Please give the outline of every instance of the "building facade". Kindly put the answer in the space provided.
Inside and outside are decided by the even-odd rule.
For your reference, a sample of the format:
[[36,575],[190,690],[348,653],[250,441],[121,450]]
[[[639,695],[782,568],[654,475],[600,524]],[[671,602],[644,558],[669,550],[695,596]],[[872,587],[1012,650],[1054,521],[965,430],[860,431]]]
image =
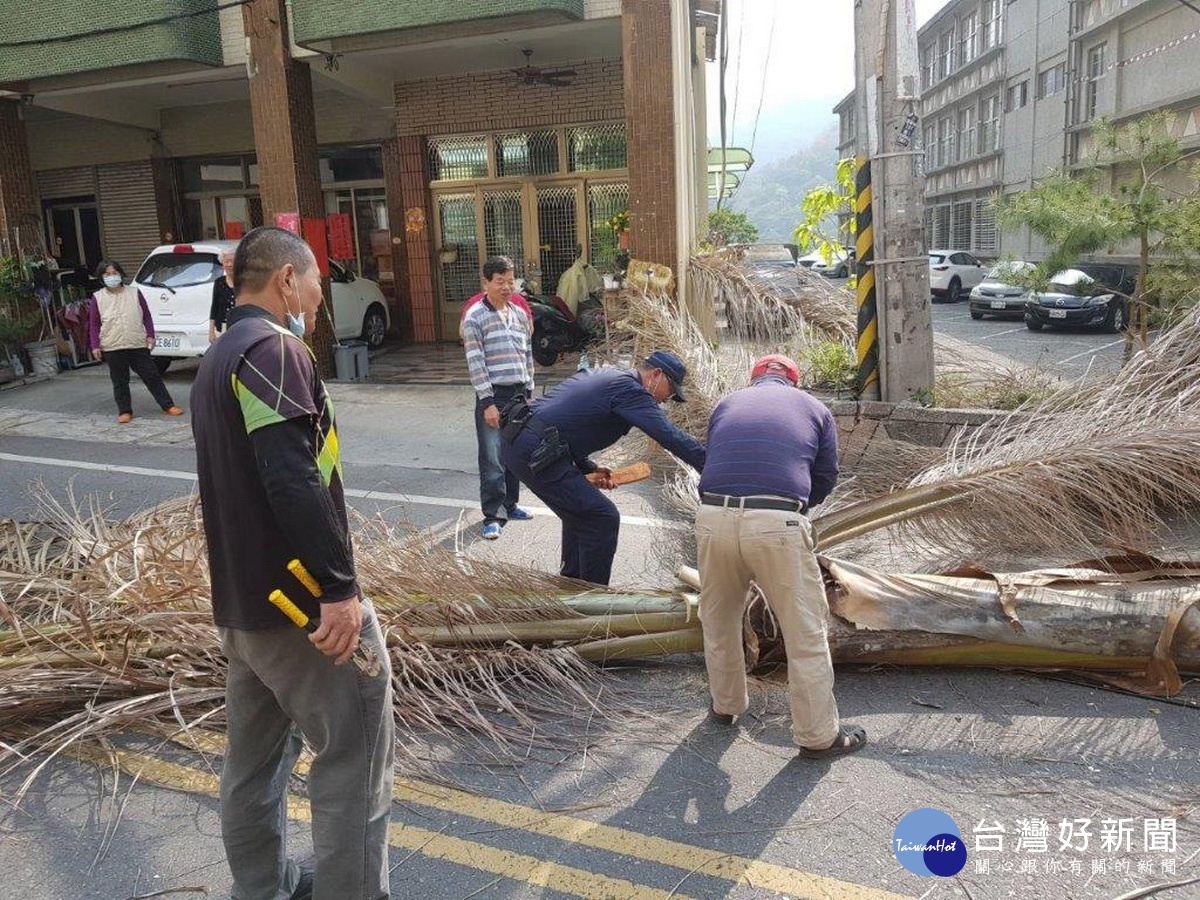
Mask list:
[[514,258],[520,275],[547,291],[580,253],[604,270],[614,266],[618,239],[603,223],[625,209],[632,213],[631,253],[681,270],[704,212],[704,126],[694,120],[702,90],[707,28],[716,28],[709,1],[701,14],[686,0],[514,0],[376,3],[369,0],[117,0],[99,5],[76,0],[0,0],[0,241],[11,246],[42,242],[64,267],[95,265],[102,256],[117,258],[132,271],[156,244],[233,237],[287,212],[310,218],[340,215],[351,226],[340,252],[351,270],[379,281],[393,306],[392,321],[409,341],[455,340],[462,301],[477,290],[480,262],[501,252]]
[[[992,197],[1026,189],[1050,171],[1087,164],[1094,122],[1102,118],[1122,123],[1162,108],[1172,111],[1174,132],[1189,149],[1200,145],[1200,15],[1174,0],[952,0],[923,26],[918,35],[921,94],[920,112],[926,182],[924,214],[927,246],[966,249],[988,259],[1008,255],[1038,261],[1046,249],[1028,232],[1002,234],[996,225]],[[838,104],[844,155],[858,146],[854,133],[855,101],[853,93]]]

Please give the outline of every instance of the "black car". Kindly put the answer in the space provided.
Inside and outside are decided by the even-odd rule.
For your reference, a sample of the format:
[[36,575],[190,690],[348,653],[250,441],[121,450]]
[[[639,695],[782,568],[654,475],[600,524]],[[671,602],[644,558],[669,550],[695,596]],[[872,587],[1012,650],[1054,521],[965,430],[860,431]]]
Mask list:
[[[1025,323],[1029,330],[1038,331],[1045,327],[1098,327],[1111,333],[1118,333],[1124,329],[1129,319],[1128,300],[1109,285],[1098,280],[1098,276],[1110,281],[1118,280],[1112,271],[1104,272],[1099,269],[1118,269],[1123,267],[1093,267],[1085,264],[1056,274],[1045,292],[1029,294],[1025,304]],[[1096,275],[1089,273],[1086,268],[1092,269]]]

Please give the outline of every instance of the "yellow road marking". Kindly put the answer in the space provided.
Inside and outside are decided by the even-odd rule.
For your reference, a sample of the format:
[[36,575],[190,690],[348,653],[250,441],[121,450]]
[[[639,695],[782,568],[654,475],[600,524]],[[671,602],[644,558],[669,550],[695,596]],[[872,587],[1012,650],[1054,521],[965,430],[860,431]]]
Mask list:
[[[583,898],[627,898],[631,900],[670,900],[687,896],[676,892],[659,889],[467,840],[427,829],[394,822],[389,827],[389,845],[458,865]],[[219,779],[211,773],[123,750],[115,750],[115,755],[122,769],[143,781],[215,797],[219,795]],[[312,813],[308,799],[289,795],[287,806],[289,818],[311,823]],[[80,752],[80,756],[96,762],[108,762],[108,754]]]
[[[529,807],[412,779],[396,779],[393,795],[397,801],[422,805],[624,856],[662,864],[694,873],[814,900],[907,900],[902,895],[778,865],[627,830],[560,813],[540,811]],[[214,733],[195,730],[185,735],[173,735],[171,740],[207,752],[224,753],[224,737]],[[308,759],[302,757],[296,770],[306,774]]]

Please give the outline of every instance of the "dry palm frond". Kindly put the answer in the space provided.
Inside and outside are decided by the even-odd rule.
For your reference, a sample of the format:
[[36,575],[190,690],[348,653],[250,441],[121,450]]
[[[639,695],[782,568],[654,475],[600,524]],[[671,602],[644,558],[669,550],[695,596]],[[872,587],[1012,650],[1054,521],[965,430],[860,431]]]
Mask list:
[[725,307],[727,324],[737,335],[761,344],[787,345],[795,343],[799,336],[801,345],[816,340],[854,341],[856,330],[854,298],[850,293],[802,267],[782,269],[764,269],[720,256],[693,256],[689,271],[692,289],[698,302],[713,308]]
[[[203,535],[196,498],[175,501],[116,523],[105,518],[94,500],[59,502],[43,489],[36,494],[42,522],[36,526],[6,525],[0,536],[0,776],[34,758],[42,763],[77,744],[129,725],[157,721],[185,728],[202,719],[222,722],[224,663],[211,613]],[[604,639],[623,633],[561,599],[584,590],[578,583],[489,563],[482,571],[465,572],[453,553],[378,522],[364,521],[356,527],[360,582],[378,608],[392,659],[403,764],[411,768],[423,766],[431,741],[470,746],[474,757],[500,761],[528,754],[531,748],[572,746],[573,722],[583,728],[616,704],[625,715],[638,707],[636,697],[605,687],[603,706],[597,670],[559,644],[550,627],[545,640],[480,642],[470,638],[473,628],[527,629],[542,625],[583,623],[580,639]],[[461,638],[451,647],[425,643],[419,636],[432,627]]]
[[997,421],[993,427],[962,435],[950,447],[945,461],[921,473],[900,491],[840,509],[817,520],[823,550],[847,539],[889,526],[902,525],[920,539],[951,545],[967,540],[998,549],[1007,539],[1025,549],[1098,554],[1108,548],[1151,546],[1164,532],[1167,513],[1187,518],[1200,506],[1200,332],[1199,311],[1130,363],[1118,378],[1101,387],[1069,386],[1040,403],[1023,407]]

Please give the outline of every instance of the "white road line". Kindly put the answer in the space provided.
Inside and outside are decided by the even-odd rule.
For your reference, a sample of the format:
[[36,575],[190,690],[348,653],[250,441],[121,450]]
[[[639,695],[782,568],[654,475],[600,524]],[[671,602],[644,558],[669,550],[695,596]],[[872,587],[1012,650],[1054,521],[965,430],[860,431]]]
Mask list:
[[1119,339],[1097,347],[1093,347],[1089,349],[1056,361],[1059,365],[1070,362],[1080,357],[1101,352],[1106,349],[1123,344],[1125,340],[1123,337]]
[[[75,469],[195,482],[195,473],[176,470],[157,469],[73,460],[0,453],[0,460]],[[354,498],[407,504],[472,510],[478,506],[478,501],[347,488],[344,495]],[[650,517],[632,516],[621,514],[621,524],[659,528],[678,531],[690,530],[687,523]],[[538,506],[525,506],[533,515],[550,516],[554,515],[549,509]]]
[[1019,328],[1014,328],[999,332],[989,334],[982,337],[975,338],[980,342],[997,337],[1025,331],[1028,330],[1023,326]]

